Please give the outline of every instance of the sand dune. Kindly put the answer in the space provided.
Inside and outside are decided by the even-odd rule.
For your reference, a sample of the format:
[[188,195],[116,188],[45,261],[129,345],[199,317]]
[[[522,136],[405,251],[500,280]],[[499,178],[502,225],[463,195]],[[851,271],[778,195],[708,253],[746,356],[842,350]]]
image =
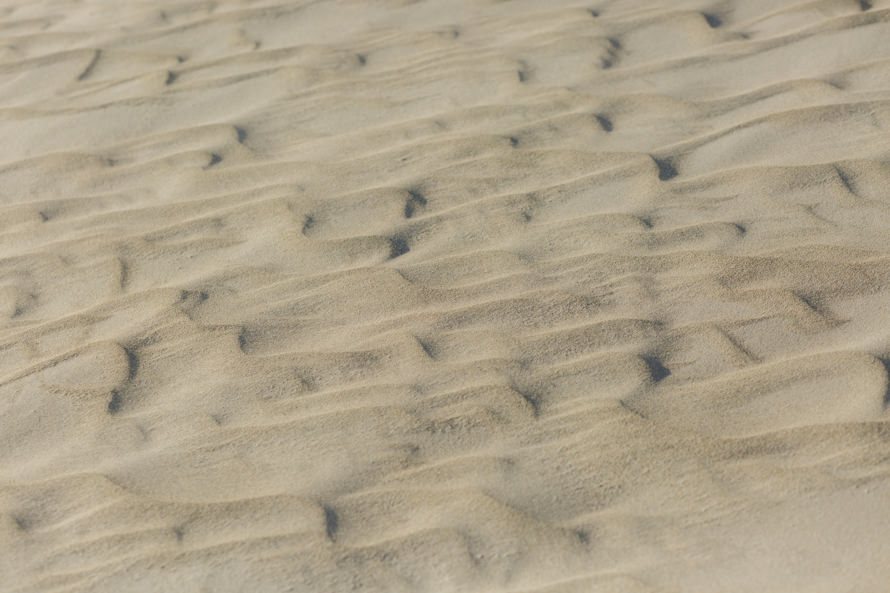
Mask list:
[[885,591],[890,578],[890,379],[890,0],[539,1],[529,0],[245,0],[134,2],[0,0],[0,592],[232,591],[607,592]]

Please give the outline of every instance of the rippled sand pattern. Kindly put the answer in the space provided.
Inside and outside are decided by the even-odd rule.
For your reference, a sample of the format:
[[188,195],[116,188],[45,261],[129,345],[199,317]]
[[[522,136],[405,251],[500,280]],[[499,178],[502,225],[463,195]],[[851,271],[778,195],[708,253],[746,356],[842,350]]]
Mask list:
[[0,592],[510,592],[881,592],[890,580],[890,100],[890,0],[538,1],[458,0],[200,1],[0,0]]

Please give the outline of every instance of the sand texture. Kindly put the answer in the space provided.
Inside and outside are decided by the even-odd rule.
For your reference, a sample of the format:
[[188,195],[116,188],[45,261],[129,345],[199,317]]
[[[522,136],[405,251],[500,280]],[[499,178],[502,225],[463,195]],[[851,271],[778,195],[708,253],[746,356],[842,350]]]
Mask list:
[[890,576],[890,0],[160,0],[0,0],[0,593],[275,592],[457,593],[886,592]]

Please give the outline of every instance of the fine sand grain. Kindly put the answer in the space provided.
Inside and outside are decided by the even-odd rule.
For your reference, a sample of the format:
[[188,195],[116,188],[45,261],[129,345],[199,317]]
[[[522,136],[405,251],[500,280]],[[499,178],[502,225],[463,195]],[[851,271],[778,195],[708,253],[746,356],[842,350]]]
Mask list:
[[425,593],[886,592],[890,577],[890,0],[160,0],[0,0],[0,593],[309,592]]

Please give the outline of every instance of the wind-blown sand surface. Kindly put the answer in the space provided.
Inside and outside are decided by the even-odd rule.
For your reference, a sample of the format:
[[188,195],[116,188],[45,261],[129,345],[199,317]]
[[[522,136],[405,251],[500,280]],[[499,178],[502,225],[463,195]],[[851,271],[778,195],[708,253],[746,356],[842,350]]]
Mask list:
[[97,0],[1,0],[0,36],[0,591],[7,592],[656,592],[879,592],[890,582],[890,424],[887,363],[890,354],[890,0],[561,1],[419,0],[113,2]]

